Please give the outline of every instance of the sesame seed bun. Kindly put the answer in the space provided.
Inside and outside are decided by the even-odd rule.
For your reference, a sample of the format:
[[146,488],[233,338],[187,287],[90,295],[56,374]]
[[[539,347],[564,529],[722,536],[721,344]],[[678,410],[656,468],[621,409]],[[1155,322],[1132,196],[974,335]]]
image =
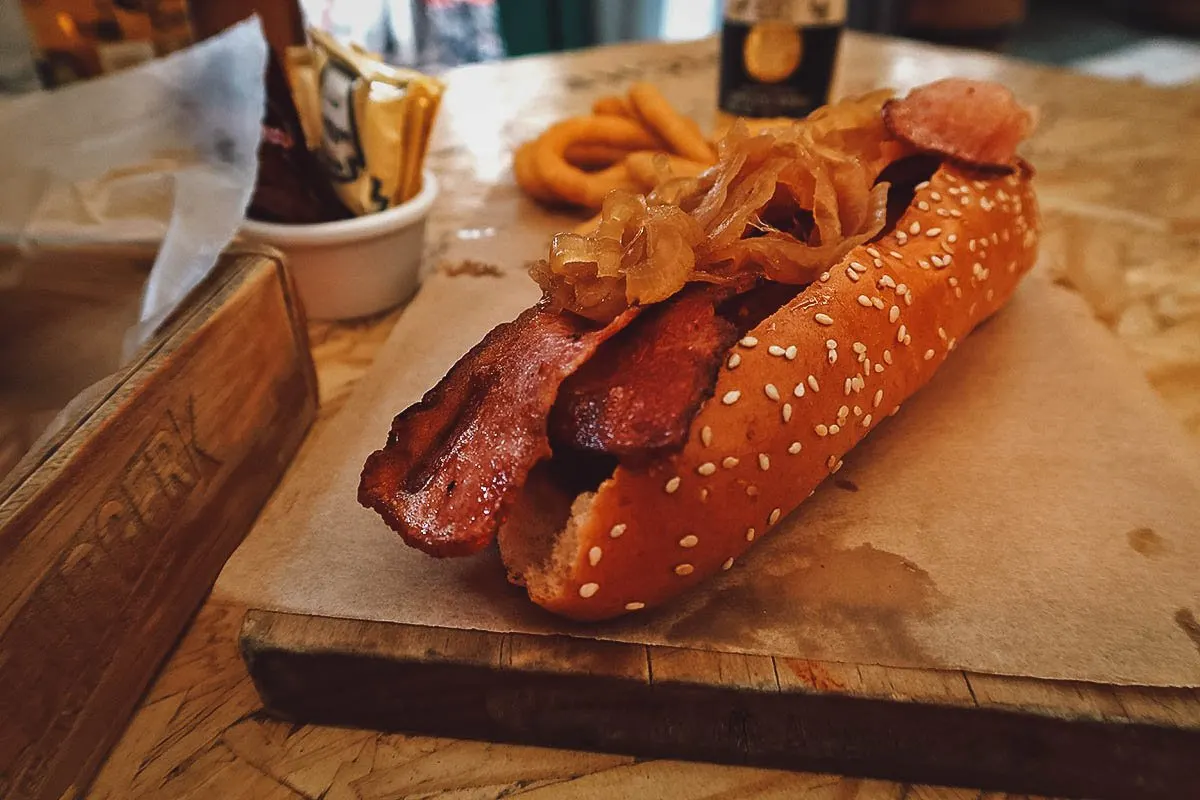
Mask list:
[[1038,235],[1037,211],[1028,171],[984,176],[947,161],[922,185],[894,229],[874,244],[858,247],[817,282],[753,329],[726,354],[714,391],[695,417],[684,449],[638,468],[621,466],[593,492],[563,498],[535,475],[498,538],[511,579],[524,585],[533,601],[555,613],[580,620],[600,620],[659,605],[722,570],[735,568],[738,557],[840,467],[844,454],[923,385],[973,328],[1002,306],[1035,260]]

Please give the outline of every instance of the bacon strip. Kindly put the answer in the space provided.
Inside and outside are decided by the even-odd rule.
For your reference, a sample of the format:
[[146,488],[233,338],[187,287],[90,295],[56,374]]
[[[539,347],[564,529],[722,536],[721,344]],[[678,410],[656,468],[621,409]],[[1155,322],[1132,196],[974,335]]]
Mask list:
[[912,90],[904,99],[887,101],[883,109],[884,121],[890,133],[924,152],[940,154],[975,166],[1010,170],[1014,168],[1017,145],[1031,133],[1034,124],[1033,115],[1019,104],[1007,88],[995,83],[954,78],[941,80]]
[[704,399],[710,395],[722,357],[738,336],[734,326],[717,315],[713,290],[693,288],[649,309],[638,321],[603,347],[577,373],[565,382],[549,419],[554,443],[590,452],[600,452],[624,458],[641,458],[662,449],[679,448],[685,443],[690,424]]
[[694,286],[662,303],[647,309],[637,321],[599,349],[581,369],[564,383],[549,419],[553,445],[616,456],[625,464],[684,446],[694,418],[704,400],[712,395],[717,373],[728,350],[741,335],[796,296],[802,287],[768,282],[741,294],[731,287]]
[[459,361],[442,380],[417,403],[394,418],[386,447],[369,455],[362,473],[358,495],[359,503],[374,510],[411,545],[437,557],[469,555],[489,545],[533,466],[551,454],[547,435],[547,419],[562,382],[584,363],[600,345],[635,319],[638,309],[628,310],[601,328],[575,316],[555,314],[535,305],[512,322],[497,327]]

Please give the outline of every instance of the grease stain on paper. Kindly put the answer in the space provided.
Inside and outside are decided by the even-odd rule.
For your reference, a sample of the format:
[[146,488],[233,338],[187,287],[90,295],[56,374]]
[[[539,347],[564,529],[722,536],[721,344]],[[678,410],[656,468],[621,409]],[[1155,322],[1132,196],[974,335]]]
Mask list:
[[1131,548],[1143,556],[1152,557],[1164,554],[1167,549],[1166,541],[1149,527],[1140,527],[1127,532],[1127,537]]
[[[927,664],[935,660],[914,637],[909,623],[932,616],[946,601],[927,572],[910,560],[866,543],[844,548],[827,538],[817,538],[798,547],[793,539],[787,548],[770,548],[739,574],[733,572],[701,594],[682,617],[671,621],[665,633],[668,641],[698,641],[745,640],[748,630],[755,646],[778,652],[802,652],[816,660],[856,651],[898,663]],[[754,637],[755,628],[772,634]],[[765,571],[773,577],[765,581],[760,574]]]
[[1184,608],[1179,608],[1174,616],[1175,622],[1196,647],[1198,652],[1200,652],[1200,621],[1190,609]]

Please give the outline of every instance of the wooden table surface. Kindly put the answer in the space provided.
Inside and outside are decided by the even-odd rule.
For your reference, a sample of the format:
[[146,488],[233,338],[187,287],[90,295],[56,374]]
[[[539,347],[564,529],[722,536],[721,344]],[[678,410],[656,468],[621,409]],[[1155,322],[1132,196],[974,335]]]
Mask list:
[[[237,651],[236,636],[244,609],[210,600],[200,609],[86,794],[89,798],[375,798],[622,797],[1001,798],[981,790],[902,785],[843,777],[656,760],[282,723],[265,718]],[[1200,92],[1194,87],[1163,89],[1106,81],[981,54],[863,36],[849,36],[844,50],[838,89],[847,93],[887,84],[901,89],[942,76],[957,74],[1001,80],[1040,109],[1040,128],[1025,152],[1038,169],[1045,228],[1042,267],[1084,294],[1098,315],[1124,343],[1191,436],[1200,446],[1200,161]],[[460,228],[487,224],[488,197],[514,190],[509,171],[512,143],[528,138],[553,120],[588,109],[593,98],[642,77],[672,86],[671,98],[685,111],[710,124],[715,100],[716,44],[630,45],[465,68],[454,73],[430,161],[443,183],[429,231],[430,261]],[[321,384],[321,424],[335,414],[398,318],[399,310],[373,320],[343,324],[313,323],[310,332]]]

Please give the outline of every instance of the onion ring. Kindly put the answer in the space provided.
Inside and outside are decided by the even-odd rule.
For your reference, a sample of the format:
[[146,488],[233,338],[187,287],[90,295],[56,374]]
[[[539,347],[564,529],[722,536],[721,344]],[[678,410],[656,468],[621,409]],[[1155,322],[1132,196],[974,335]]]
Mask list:
[[695,123],[679,114],[655,86],[646,82],[637,82],[630,88],[629,97],[638,116],[647,127],[668,143],[673,152],[691,160],[707,164],[716,163],[716,153],[711,143],[701,135],[699,128]]
[[593,103],[592,110],[593,115],[603,115],[618,116],[636,120],[636,115],[626,98],[618,95],[607,95],[599,98]]
[[579,142],[586,142],[630,149],[653,149],[659,145],[656,138],[636,122],[615,116],[590,116],[569,119],[551,126],[535,142],[532,163],[538,177],[552,193],[566,202],[588,208],[599,209],[609,191],[620,188],[637,188],[622,162],[597,173],[588,173],[566,162],[565,154],[568,147]]
[[514,176],[519,187],[538,202],[551,205],[560,204],[560,200],[541,179],[537,172],[533,161],[535,141],[529,141],[519,146],[514,154],[513,163]]
[[624,159],[631,151],[627,149],[599,143],[583,141],[570,144],[564,152],[564,158],[571,165],[587,171],[606,168]]

